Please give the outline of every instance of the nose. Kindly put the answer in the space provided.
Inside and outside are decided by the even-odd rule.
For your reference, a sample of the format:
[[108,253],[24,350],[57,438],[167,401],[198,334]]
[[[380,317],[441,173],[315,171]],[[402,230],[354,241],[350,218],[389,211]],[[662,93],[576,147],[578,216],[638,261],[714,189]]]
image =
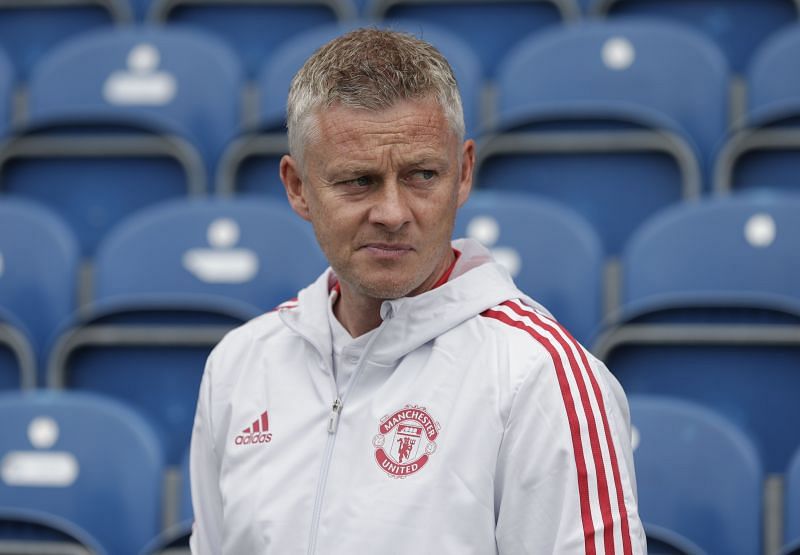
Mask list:
[[400,231],[407,222],[411,221],[411,211],[400,184],[394,179],[385,181],[374,198],[375,201],[370,211],[370,223],[383,227],[388,231],[395,232]]

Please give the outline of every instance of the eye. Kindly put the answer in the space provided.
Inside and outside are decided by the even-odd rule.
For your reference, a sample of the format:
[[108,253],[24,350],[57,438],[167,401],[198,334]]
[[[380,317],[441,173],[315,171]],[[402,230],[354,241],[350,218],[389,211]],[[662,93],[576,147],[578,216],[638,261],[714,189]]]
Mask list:
[[411,175],[412,180],[418,183],[424,183],[429,182],[434,179],[437,175],[435,171],[431,170],[426,170],[415,170]]
[[369,177],[365,176],[360,176],[355,178],[342,181],[341,184],[346,186],[357,187],[366,187],[370,185],[372,181]]

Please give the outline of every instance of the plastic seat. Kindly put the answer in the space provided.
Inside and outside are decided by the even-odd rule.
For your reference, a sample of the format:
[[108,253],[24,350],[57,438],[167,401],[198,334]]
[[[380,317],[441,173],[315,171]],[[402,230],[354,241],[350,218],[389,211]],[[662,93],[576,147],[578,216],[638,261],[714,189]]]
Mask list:
[[29,110],[29,120],[31,124],[96,115],[141,116],[154,121],[178,133],[197,147],[211,168],[227,142],[236,134],[239,128],[244,77],[239,63],[234,54],[224,43],[205,33],[184,29],[168,29],[139,26],[84,35],[62,45],[39,64],[31,76]]
[[370,0],[367,4],[367,13],[376,20],[399,19],[415,21],[422,25],[431,24],[444,28],[456,35],[467,44],[478,45],[475,49],[489,76],[495,76],[495,70],[503,58],[521,41],[530,34],[576,20],[580,13],[578,3],[572,0],[485,1],[481,0]]
[[133,28],[113,33],[97,33],[81,37],[60,48],[38,66],[30,82],[30,117],[26,125],[0,147],[0,175],[3,191],[31,198],[58,211],[76,232],[85,256],[92,256],[99,240],[115,223],[131,213],[166,199],[207,194],[207,179],[221,147],[237,131],[240,75],[233,55],[210,38],[194,33]]
[[357,11],[351,0],[304,0],[300,2],[287,2],[279,0],[154,0],[148,15],[149,22],[168,25],[202,29],[222,39],[236,52],[250,76],[254,78],[264,60],[268,57],[286,41],[299,34],[321,25],[353,19]]
[[712,411],[692,403],[664,397],[631,396],[629,400],[634,437],[634,457],[637,478],[639,510],[650,544],[672,546],[676,552],[689,554],[718,553],[749,555],[760,552],[760,526],[762,511],[762,468],[755,448],[746,436],[728,421]]
[[[78,246],[72,233],[58,217],[42,207],[22,200],[7,198],[0,200],[0,341],[16,353],[14,357],[20,365],[21,372],[11,379],[12,372],[4,363],[0,383],[4,387],[33,386],[36,382],[36,367],[44,360],[47,347],[60,325],[69,318],[77,306],[77,280],[79,260]],[[6,356],[0,355],[0,360],[8,360]]]
[[75,525],[95,538],[105,552],[121,555],[135,555],[148,539],[158,531],[160,524],[160,501],[163,460],[156,438],[145,422],[133,412],[109,400],[89,395],[43,392],[23,395],[7,394],[0,396],[0,418],[4,423],[0,433],[2,476],[0,483],[0,509],[6,517],[18,509],[23,515],[36,511]]
[[[279,180],[279,162],[282,155],[288,152],[285,124],[287,95],[292,78],[314,51],[332,39],[353,29],[375,23],[361,22],[327,25],[300,35],[282,45],[264,63],[258,77],[259,105],[258,124],[231,144],[221,164],[217,179],[217,191],[224,195],[248,193],[266,194],[285,200],[285,192]],[[482,82],[482,69],[471,47],[447,31],[433,26],[404,21],[389,21],[380,25],[393,29],[410,33],[423,38],[440,50],[450,63],[460,87],[467,136],[476,136],[480,124],[480,98]]]
[[41,58],[64,41],[91,30],[107,28],[129,23],[133,17],[126,0],[26,0],[22,2],[4,2],[0,7],[0,47],[8,53],[20,78],[25,80]]
[[677,21],[693,27],[713,40],[726,55],[733,69],[738,72],[744,71],[750,56],[765,39],[782,27],[798,21],[799,4],[793,0],[741,0],[734,2],[725,0],[592,0],[588,13],[616,19],[631,16],[643,16],[660,18]]
[[234,301],[261,311],[271,310],[314,280],[328,266],[314,238],[312,229],[287,207],[268,200],[208,199],[168,203],[136,215],[118,226],[102,245],[96,259],[94,299],[101,301],[147,296],[171,299],[184,295]]
[[228,330],[287,300],[314,279],[326,266],[309,228],[285,208],[264,201],[205,201],[170,203],[136,215],[119,226],[100,247],[96,260],[94,301],[64,327],[47,365],[51,387],[96,391],[123,400],[148,417],[158,431],[169,463],[176,466],[189,443],[197,395],[204,362],[210,351]]
[[479,241],[491,250],[496,259],[509,270],[518,287],[548,308],[561,323],[581,342],[588,345],[602,319],[603,278],[603,253],[599,240],[590,225],[577,214],[567,208],[537,196],[498,192],[475,192],[458,213],[453,237],[470,237]]
[[797,162],[800,139],[800,79],[794,69],[800,50],[800,25],[793,25],[769,38],[754,55],[745,75],[748,93],[746,113],[730,136],[718,155],[715,173],[715,191],[723,194],[748,192],[771,191],[794,193],[800,192],[796,177],[800,167]]
[[628,393],[669,395],[703,404],[726,416],[752,438],[769,473],[782,472],[800,438],[800,431],[792,423],[800,420],[800,407],[795,400],[800,384],[800,375],[796,370],[800,361],[800,279],[796,240],[800,235],[800,198],[730,198],[677,207],[652,219],[632,238],[622,257],[622,310],[607,322],[606,330],[595,344],[594,353],[608,364]]
[[523,42],[502,62],[497,81],[497,121],[494,132],[483,137],[478,150],[477,183],[479,187],[537,193],[572,206],[592,223],[610,254],[617,254],[635,228],[661,208],[700,196],[710,153],[726,130],[728,69],[722,56],[706,39],[683,27],[655,21],[591,22],[542,33]]

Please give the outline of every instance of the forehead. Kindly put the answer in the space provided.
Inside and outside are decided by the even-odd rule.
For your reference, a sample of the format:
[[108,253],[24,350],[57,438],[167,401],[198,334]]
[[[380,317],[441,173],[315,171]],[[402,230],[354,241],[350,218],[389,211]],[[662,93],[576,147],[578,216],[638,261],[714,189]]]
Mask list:
[[317,129],[312,134],[308,146],[324,158],[333,157],[339,159],[358,157],[380,157],[389,149],[396,153],[407,152],[445,155],[456,139],[440,105],[435,100],[403,100],[386,109],[374,110],[337,105],[321,109],[316,114]]

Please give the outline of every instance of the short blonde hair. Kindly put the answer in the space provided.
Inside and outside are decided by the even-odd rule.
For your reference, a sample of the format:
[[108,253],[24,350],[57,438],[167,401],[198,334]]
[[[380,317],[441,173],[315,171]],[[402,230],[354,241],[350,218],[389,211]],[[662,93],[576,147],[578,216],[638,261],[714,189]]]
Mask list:
[[372,28],[361,28],[338,37],[320,48],[308,59],[292,80],[287,105],[287,123],[290,154],[301,161],[304,147],[310,136],[316,110],[338,104],[355,108],[363,108],[377,111],[391,107],[398,101],[432,98],[440,105],[446,118],[459,140],[463,140],[465,129],[462,104],[454,73],[444,56],[430,44],[409,34]]

